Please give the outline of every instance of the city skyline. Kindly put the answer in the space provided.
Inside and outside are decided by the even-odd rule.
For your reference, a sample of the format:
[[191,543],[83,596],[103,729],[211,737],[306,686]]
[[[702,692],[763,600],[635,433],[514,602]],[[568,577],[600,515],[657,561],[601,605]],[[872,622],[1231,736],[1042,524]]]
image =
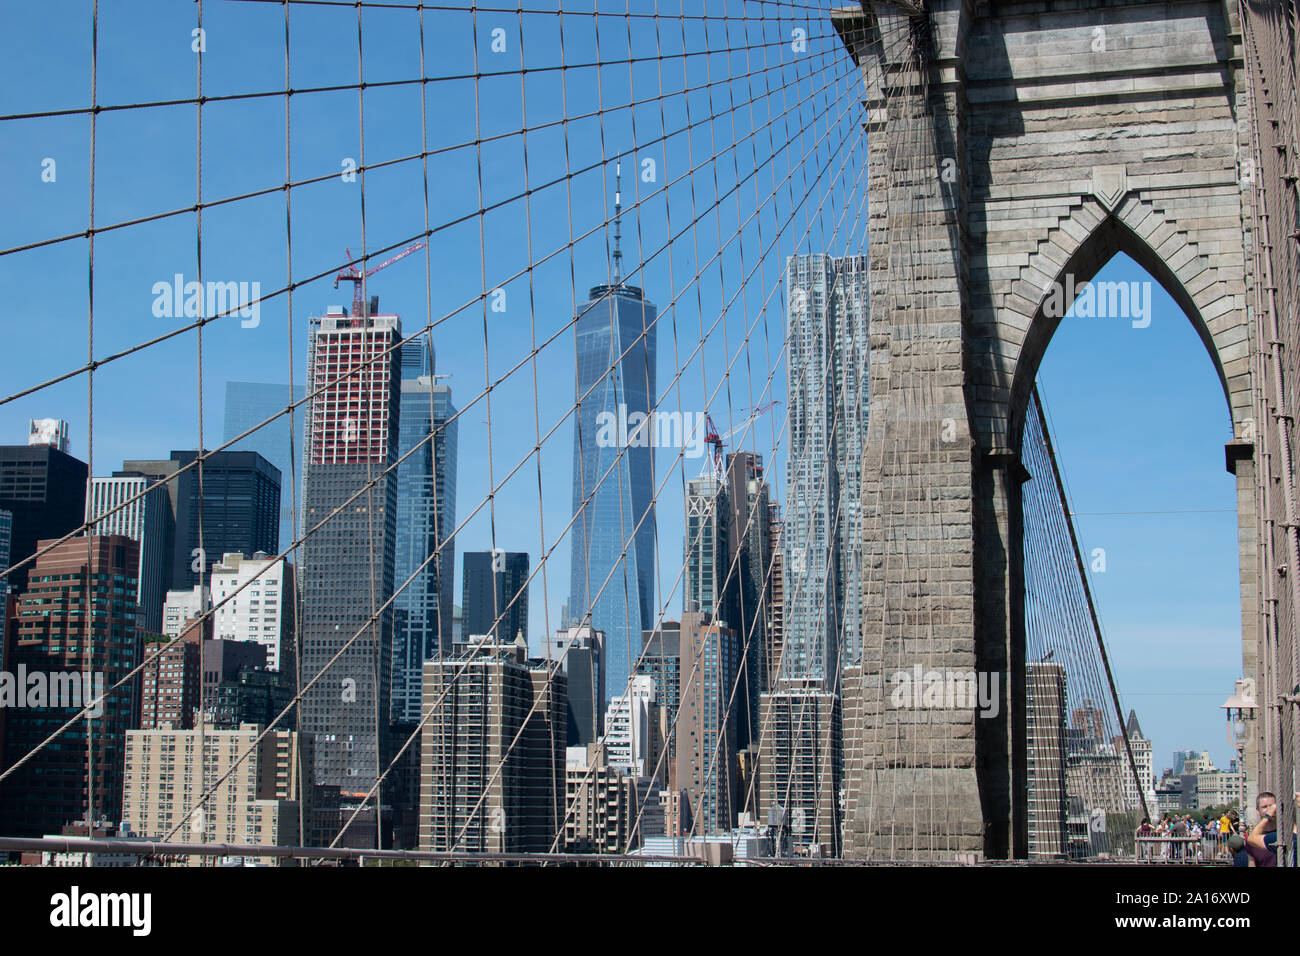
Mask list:
[[[1175,347],[1181,357],[1185,355],[1199,362],[1205,361],[1195,354],[1197,348],[1189,326],[1176,320],[1176,315],[1168,315],[1171,309],[1176,308],[1163,292],[1158,292],[1155,304],[1155,321],[1152,329],[1144,331],[1161,337],[1151,345],[1157,349]],[[1180,734],[1176,740],[1170,740],[1164,727],[1182,727],[1188,722],[1184,716],[1170,721],[1158,710],[1151,713],[1144,721],[1156,728],[1153,735],[1158,742],[1157,752],[1170,752],[1181,747],[1200,745],[1196,736]],[[1222,734],[1214,732],[1217,725],[1215,709],[1217,705],[1212,699],[1219,693],[1212,690],[1204,695],[1208,707],[1201,711],[1200,723],[1203,728],[1199,738],[1205,740],[1221,765],[1226,765],[1232,755],[1226,744],[1219,741]],[[1122,579],[1097,575],[1092,583],[1098,590],[1098,597],[1103,615],[1103,622],[1109,624],[1115,620],[1115,616],[1107,613],[1109,589],[1112,583],[1122,583]],[[1126,674],[1135,673],[1139,675],[1145,672],[1145,668],[1137,671],[1129,669],[1121,670],[1121,691],[1125,701],[1140,700],[1145,691],[1140,685],[1136,686],[1129,680],[1124,679]],[[1132,274],[1133,268],[1117,261],[1103,271],[1102,276]],[[1132,653],[1126,643],[1112,647],[1112,652],[1122,661]],[[1062,334],[1076,336],[1084,331],[1082,325],[1068,325],[1062,329]],[[662,618],[674,620],[680,618],[680,611],[671,605]],[[534,628],[528,637],[536,645],[541,639],[540,628]],[[1053,401],[1052,408],[1054,414],[1059,416],[1063,414],[1061,402]],[[1089,519],[1086,514],[1081,520],[1080,530],[1086,530]],[[1054,352],[1049,355],[1049,364],[1044,373],[1051,373],[1051,360],[1058,354]],[[106,463],[103,469],[111,473],[117,469],[110,463]],[[1103,388],[1097,393],[1102,395],[1111,394],[1110,388]],[[1143,535],[1128,535],[1129,540],[1139,541]],[[1111,374],[1111,380],[1120,381],[1120,376],[1117,372]],[[661,542],[660,554],[671,545]],[[1067,403],[1064,407],[1064,413],[1069,414],[1072,406]],[[454,560],[459,564],[459,555],[463,553],[458,548]],[[1088,468],[1090,459],[1085,458],[1081,463]],[[73,428],[72,435],[75,443],[77,429]],[[611,697],[615,693],[611,687],[607,692]],[[1075,459],[1067,458],[1067,467]],[[1176,345],[1164,345],[1165,340]],[[558,620],[559,615],[555,614],[552,620]],[[1141,486],[1131,486],[1136,490],[1140,490]],[[540,582],[540,573],[534,576]],[[453,421],[452,426],[457,425],[459,421]],[[1067,445],[1066,454],[1071,449]],[[664,537],[662,530],[659,537]]]
[[[86,775],[120,776],[127,731],[141,757],[169,733],[273,724],[290,734],[256,759],[275,767],[290,748],[306,789],[265,788],[266,812],[298,816],[296,840],[476,852],[590,849],[684,858],[696,838],[732,838],[730,853],[952,862],[1135,853],[1136,816],[1277,790],[1291,829],[1293,644],[1300,629],[1291,401],[1297,250],[1290,232],[1295,49],[1261,9],[1101,0],[1093,10],[920,4],[772,8],[715,0],[692,12],[631,0],[625,11],[227,2],[182,9],[149,0],[150,17],[93,4],[77,31],[35,8],[14,10],[15,55],[0,67],[1,270],[15,315],[0,364],[0,557],[7,564],[1,668],[133,667],[134,723],[111,711],[103,761],[86,740]],[[56,716],[0,710],[0,776]],[[46,741],[21,778],[38,791],[47,757],[70,784],[50,806],[78,799],[64,742]],[[252,804],[226,811],[222,826],[256,828]],[[150,668],[141,657],[179,641]]]
[[[1162,291],[1158,291],[1155,304],[1156,318],[1150,333],[1160,338],[1150,344],[1156,349],[1176,348],[1181,361],[1203,362],[1203,352],[1200,357],[1190,329],[1185,323],[1176,321],[1177,315],[1170,316],[1169,311],[1176,308]],[[1216,761],[1225,766],[1232,756],[1226,744],[1216,738],[1223,736],[1212,729],[1217,727],[1215,705],[1211,699],[1218,696],[1218,691],[1211,690],[1203,696],[1209,705],[1202,713],[1200,721],[1203,728],[1202,738],[1207,739],[1211,751],[1216,753]],[[1116,620],[1115,615],[1107,614],[1109,589],[1113,583],[1123,583],[1121,579],[1099,575],[1094,578],[1093,585],[1098,591],[1098,597],[1103,614],[1103,621],[1109,623]],[[1186,725],[1186,717],[1170,720],[1162,716],[1162,712],[1157,710],[1144,719],[1158,729],[1155,734],[1156,740],[1165,740],[1169,731],[1163,727],[1180,727]],[[1140,700],[1146,690],[1123,678],[1125,674],[1145,672],[1145,668],[1137,671],[1126,669],[1121,671],[1121,691],[1125,701]],[[1195,736],[1180,734],[1176,742],[1162,743],[1157,746],[1157,753],[1171,751],[1199,744]],[[1101,276],[1134,274],[1135,268],[1117,261],[1104,270]],[[1073,414],[1071,404],[1053,401],[1052,410],[1056,416]],[[1131,654],[1128,644],[1121,643],[1111,648],[1121,661]],[[1084,331],[1083,325],[1067,325],[1061,333],[1076,336]],[[678,620],[681,612],[671,605],[662,617],[666,620]],[[538,627],[528,635],[531,642],[540,642],[542,636]],[[105,463],[102,468],[110,474],[104,477],[111,477],[112,472],[122,470],[111,463]],[[1081,531],[1086,530],[1089,520],[1102,521],[1107,519],[1091,519],[1085,514],[1080,520]],[[1117,370],[1110,374],[1110,381],[1122,381],[1122,374]],[[1049,362],[1044,373],[1051,373],[1051,361],[1058,353],[1049,353]],[[1096,394],[1103,395],[1112,394],[1110,387],[1101,387]],[[1145,536],[1140,534],[1126,536],[1126,540],[1139,541]],[[1082,466],[1092,468],[1090,458],[1084,458],[1078,463]],[[459,557],[463,552],[457,549],[454,560],[459,564]],[[1119,490],[1112,484],[1109,491],[1113,495]],[[78,433],[74,427],[72,433],[74,444]],[[660,548],[661,552],[670,545],[661,542]],[[448,389],[445,385],[435,384],[435,388]],[[459,422],[454,419],[450,425],[454,428]],[[1076,459],[1068,458],[1067,467]],[[552,619],[558,621],[560,615],[554,614]],[[1142,486],[1129,486],[1139,491]],[[1125,604],[1132,604],[1132,599],[1126,599]],[[611,688],[608,692],[612,697],[614,692]],[[131,464],[129,460],[118,464]],[[1079,343],[1087,341],[1079,337]],[[1155,519],[1167,523],[1167,519]],[[541,575],[537,574],[536,579],[540,581]],[[1066,454],[1071,450],[1067,445]],[[1067,471],[1067,481],[1071,472]],[[534,605],[539,602],[534,598]],[[1101,469],[1093,469],[1100,473]]]

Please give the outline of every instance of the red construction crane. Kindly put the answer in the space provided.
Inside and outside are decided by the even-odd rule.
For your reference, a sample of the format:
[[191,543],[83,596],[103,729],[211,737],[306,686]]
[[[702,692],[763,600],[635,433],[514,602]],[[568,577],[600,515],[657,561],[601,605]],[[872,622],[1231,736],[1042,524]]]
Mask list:
[[711,417],[706,411],[705,416],[706,429],[705,442],[713,447],[713,474],[720,478],[723,473],[723,442]]
[[[720,479],[725,475],[723,448],[725,441],[746,429],[762,415],[781,402],[777,399],[752,409],[748,416],[725,434],[720,434],[707,412],[705,416],[706,427],[705,442],[713,447],[713,475]],[[756,465],[761,476],[761,463]]]
[[[352,281],[354,285],[354,291],[352,309],[352,315],[357,316],[361,315],[363,311],[363,284],[365,279],[392,264],[425,247],[425,241],[419,241],[409,246],[404,250],[376,266],[364,272],[356,266],[349,267],[340,272],[334,280],[333,287],[337,289],[341,280]],[[353,258],[349,248],[347,254],[349,261]]]

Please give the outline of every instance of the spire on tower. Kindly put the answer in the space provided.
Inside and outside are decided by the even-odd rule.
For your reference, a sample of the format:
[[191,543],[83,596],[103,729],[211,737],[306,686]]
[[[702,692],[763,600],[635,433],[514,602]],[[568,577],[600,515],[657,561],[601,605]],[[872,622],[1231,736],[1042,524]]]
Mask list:
[[613,283],[616,287],[622,285],[621,262],[622,258],[621,247],[621,159],[616,164],[615,220],[614,246],[613,253]]

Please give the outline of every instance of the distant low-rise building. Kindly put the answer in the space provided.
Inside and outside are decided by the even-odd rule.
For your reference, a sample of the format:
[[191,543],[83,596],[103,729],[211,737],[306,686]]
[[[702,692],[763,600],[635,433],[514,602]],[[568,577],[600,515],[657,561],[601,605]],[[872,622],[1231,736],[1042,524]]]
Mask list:
[[802,854],[814,847],[823,848],[831,856],[839,856],[841,845],[840,789],[842,776],[841,745],[842,728],[839,696],[823,690],[819,679],[781,678],[772,691],[761,695],[760,713],[762,732],[760,752],[758,819],[766,820],[773,809],[783,814],[792,849]]
[[[127,734],[125,785],[122,804],[123,821],[131,832],[144,838],[172,842],[211,842],[261,846],[299,845],[299,760],[311,759],[303,750],[304,739],[291,730],[272,730],[259,741],[260,725],[246,724],[233,731],[210,728],[184,730],[167,728],[133,731]],[[216,785],[202,807],[197,804],[198,796]]]
[[1069,794],[1079,796],[1088,810],[1101,809],[1112,811],[1128,809],[1123,781],[1128,768],[1125,762],[1109,743],[1087,752],[1070,752],[1067,759],[1067,786]]
[[288,673],[294,671],[292,619],[295,596],[293,571],[284,559],[258,552],[250,557],[239,553],[228,553],[212,568],[211,589],[215,606],[213,636],[219,639],[257,643],[266,647],[266,669]]
[[1198,808],[1204,809],[1231,804],[1241,804],[1242,797],[1243,775],[1234,758],[1227,769],[1214,769],[1197,773],[1197,798]]
[[200,706],[201,668],[200,628],[196,625],[178,642],[167,647],[172,638],[152,634],[144,642],[144,656],[147,662],[141,672],[142,682],[140,729],[149,730],[166,726],[189,730],[194,724],[194,717]]
[[[22,864],[52,867],[102,867],[117,868],[147,865],[139,855],[107,847],[90,851],[50,850],[22,853]],[[56,839],[60,837],[88,837],[111,844],[115,840],[127,838],[128,833],[116,834],[108,827],[90,827],[83,822],[64,826],[60,834],[47,835],[46,839]]]
[[1155,791],[1156,795],[1156,814],[1174,813],[1184,808],[1183,799],[1183,789],[1184,781],[1183,777],[1174,775],[1170,769],[1166,769]]
[[611,765],[597,746],[568,748],[563,826],[563,849],[573,853],[624,853],[639,847],[646,837],[664,836],[664,823],[659,788],[654,782]]
[[660,768],[659,754],[662,748],[660,733],[659,708],[655,698],[654,680],[647,675],[632,676],[625,694],[612,700],[605,717],[604,751],[609,765],[624,773],[639,777],[655,776]]
[[[141,660],[141,639],[135,628],[138,544],[125,536],[109,535],[38,541],[34,550],[49,548],[31,565],[27,588],[19,594],[15,638],[10,649],[9,669],[17,674],[41,675],[45,678],[29,688],[23,676],[5,689],[29,689],[25,700],[6,701],[4,760],[11,766],[29,754],[35,754],[0,785],[0,820],[7,835],[32,838],[59,831],[67,823],[120,821],[124,736],[140,719],[139,679],[127,676]],[[93,587],[97,610],[92,631],[83,612],[84,602]],[[47,736],[66,722],[70,724],[53,746],[44,746]],[[91,720],[78,719],[86,707]]]

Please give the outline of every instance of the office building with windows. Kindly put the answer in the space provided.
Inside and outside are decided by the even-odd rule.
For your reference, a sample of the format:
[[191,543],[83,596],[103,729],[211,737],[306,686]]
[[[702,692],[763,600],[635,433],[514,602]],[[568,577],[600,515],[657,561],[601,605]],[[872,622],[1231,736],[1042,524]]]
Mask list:
[[[190,622],[202,618],[212,607],[209,588],[205,585],[185,590],[168,591],[165,596],[162,618],[162,633],[169,638],[178,637],[189,628]],[[209,615],[203,628],[204,636],[211,636],[211,619]]]
[[[12,534],[12,513],[0,508],[0,570],[7,570],[10,565],[10,558]],[[10,591],[7,577],[0,577],[0,646],[6,642],[7,629],[8,595]]]
[[713,620],[726,624],[737,636],[742,674],[736,709],[738,744],[743,750],[758,733],[759,696],[767,682],[768,618],[771,595],[772,544],[770,537],[770,491],[763,477],[762,457],[745,451],[727,454],[722,472],[707,473],[687,481],[683,608],[688,612],[709,614]]
[[660,734],[659,707],[655,697],[655,682],[651,676],[637,675],[631,678],[625,693],[611,701],[605,717],[604,750],[606,760],[611,767],[637,778],[666,775],[658,760],[662,745]]
[[[309,760],[309,748],[298,733],[277,728],[260,737],[263,727],[248,722],[233,730],[207,726],[201,730],[163,727],[126,733],[126,785],[122,800],[123,820],[133,836],[162,841],[223,843],[256,846],[300,845],[298,761]],[[200,809],[191,810],[195,797],[217,780],[223,780]],[[267,866],[282,861],[253,854],[251,859]],[[202,858],[191,858],[190,865],[203,865]]]
[[85,508],[85,519],[94,534],[123,534],[140,544],[140,563],[137,575],[138,582],[139,628],[153,634],[161,633],[162,613],[172,555],[170,549],[174,541],[170,503],[165,488],[142,476],[90,478]]
[[434,357],[428,338],[421,336],[400,345],[400,415],[397,479],[397,509],[394,581],[401,590],[394,596],[394,631],[390,712],[394,723],[413,725],[419,721],[424,662],[451,651],[440,638],[439,587],[443,563],[439,546],[437,444],[441,439],[436,430],[433,394]]
[[1067,757],[1066,724],[1067,678],[1064,666],[1057,662],[1048,661],[1026,664],[1026,710],[1028,821],[1029,858],[1060,859],[1068,855],[1067,802]]
[[[87,465],[49,443],[17,446],[0,446],[0,508],[11,513],[12,521],[9,564],[3,569],[30,558],[36,553],[38,539],[57,540],[77,530],[83,523],[88,475]],[[31,567],[30,562],[8,575],[9,590],[14,593],[25,592]]]
[[424,706],[427,715],[421,736],[419,846],[421,850],[485,852],[549,852],[558,844],[565,807],[565,741],[566,678],[554,662],[530,659],[524,642],[483,642],[470,657],[425,662]]
[[67,421],[59,419],[29,419],[28,446],[34,446],[41,445],[50,446],[65,454],[70,454],[69,426]]
[[562,848],[569,853],[625,853],[642,846],[645,840],[665,836],[660,787],[653,781],[612,764],[596,747],[574,747],[567,750],[565,801]]
[[641,651],[635,672],[639,676],[649,676],[653,682],[655,699],[660,713],[660,732],[668,752],[664,762],[666,772],[662,775],[671,787],[676,778],[676,725],[681,695],[682,668],[681,647],[681,622],[663,621],[660,628],[643,631]]
[[293,673],[295,667],[293,622],[295,614],[295,579],[291,568],[284,559],[261,553],[248,556],[238,553],[228,553],[212,568],[211,589],[214,608],[212,632],[216,638],[239,642],[255,642],[266,647],[266,667],[272,670]]
[[207,704],[213,726],[222,729],[235,729],[246,723],[269,725],[278,719],[275,727],[292,730],[296,728],[295,707],[280,717],[293,700],[294,690],[292,679],[286,674],[248,665],[239,667],[233,677],[228,676],[217,685]]
[[784,652],[785,620],[785,555],[783,543],[783,526],[779,502],[770,502],[768,532],[771,548],[771,569],[767,576],[766,617],[766,646],[764,654],[763,691],[771,690],[776,686],[782,667]]
[[[17,633],[7,665],[16,673],[45,673],[46,681],[28,687],[24,705],[6,709],[4,755],[9,767],[36,750],[55,729],[70,721],[55,747],[47,745],[0,784],[0,820],[6,833],[24,838],[59,832],[67,823],[120,820],[125,733],[139,723],[139,679],[125,679],[141,661],[142,646],[135,626],[138,544],[123,535],[76,537],[61,543],[41,539],[35,546],[51,548],[31,565],[28,586],[18,597]],[[88,592],[93,598],[90,621],[83,612]],[[74,719],[89,705],[88,719]]]
[[676,779],[673,786],[687,790],[697,836],[728,831],[734,826],[738,785],[736,722],[732,705],[739,669],[739,648],[736,634],[724,624],[711,622],[705,614],[685,613],[681,623],[681,691],[676,723]]
[[173,451],[167,460],[126,460],[113,477],[145,477],[164,484],[169,498],[174,529],[167,590],[181,590],[208,583],[212,566],[226,553],[237,552],[250,555],[260,551],[273,555],[278,553],[281,472],[266,459],[254,451],[227,451],[212,453],[203,459],[200,470],[197,451]]
[[145,635],[143,645],[145,665],[141,673],[142,683],[140,729],[155,729],[165,726],[183,729],[193,728],[200,705],[201,683],[201,627],[193,626],[178,643],[167,646],[172,638],[153,634]]
[[465,552],[463,562],[462,628],[469,635],[494,635],[500,640],[513,640],[519,635],[528,636],[528,593],[529,557],[527,553],[499,550]]
[[[342,307],[332,307],[325,316],[313,319],[307,382],[312,398],[306,424],[304,482],[305,523],[318,527],[302,548],[301,584],[303,615],[299,626],[302,682],[306,688],[301,708],[301,730],[314,736],[314,783],[338,789],[344,803],[365,797],[388,759],[392,653],[397,494],[397,459],[400,395],[400,317],[378,313],[375,299],[369,310],[350,317]],[[373,825],[365,822],[349,830],[345,838],[375,844]]]
[[456,556],[455,544],[459,414],[454,404],[450,386],[439,382],[435,375],[431,390],[433,414],[435,491],[437,503],[435,536],[438,543],[437,572],[437,600],[439,639],[444,655],[453,647],[458,614],[454,605]]
[[567,701],[566,746],[586,746],[597,741],[603,728],[607,703],[603,659],[605,637],[602,632],[586,627],[572,627],[560,629],[544,641],[541,656],[559,666],[566,675]]
[[759,751],[757,818],[768,821],[773,810],[783,813],[790,846],[805,853],[815,846],[829,856],[839,856],[842,836],[840,793],[842,777],[842,727],[838,695],[822,689],[820,680],[781,680],[773,691],[761,695],[762,744]]

